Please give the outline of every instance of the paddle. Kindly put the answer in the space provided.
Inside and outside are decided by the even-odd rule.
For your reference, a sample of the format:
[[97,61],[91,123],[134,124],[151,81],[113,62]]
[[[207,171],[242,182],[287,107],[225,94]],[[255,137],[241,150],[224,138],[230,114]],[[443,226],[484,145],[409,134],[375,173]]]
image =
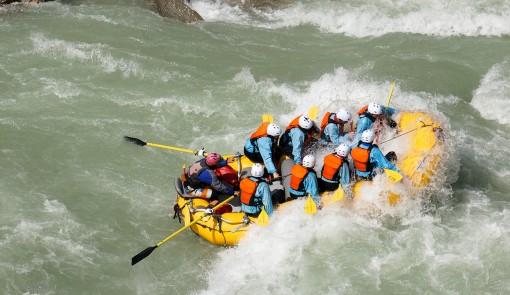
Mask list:
[[[175,147],[158,144],[143,141],[137,138],[126,136],[123,137],[128,141],[140,146],[148,146],[166,149],[171,150],[188,153],[197,155],[199,151],[194,151],[192,150]],[[204,157],[208,154],[204,152]]]
[[314,200],[312,198],[309,194],[305,204],[305,213],[308,214],[315,214],[317,211],[317,207]]
[[394,182],[398,182],[402,180],[403,178],[403,176],[399,173],[393,170],[388,169],[384,169],[385,173],[388,178]]
[[269,217],[264,207],[265,206],[263,206],[261,211],[258,217],[257,221],[257,225],[262,226],[267,226],[269,222]]
[[344,191],[340,185],[339,187],[334,193],[332,200],[332,202],[337,202],[343,199],[344,195]]
[[308,117],[313,121],[315,121],[317,118],[319,107],[317,106],[313,106],[309,109],[308,113]]
[[393,83],[388,97],[387,104],[386,106],[389,107],[392,96],[394,89],[396,81],[396,79]]
[[[132,266],[136,264],[147,257],[148,256],[158,247],[167,242],[171,239],[173,238],[186,229],[197,223],[207,216],[211,216],[208,214],[204,214],[204,215],[188,224],[155,245],[156,246],[149,247],[132,257]],[[212,211],[222,206],[234,198],[236,196],[231,196],[225,200],[214,207],[213,206]]]
[[272,115],[268,114],[263,114],[262,117],[262,122],[274,123],[274,119]]

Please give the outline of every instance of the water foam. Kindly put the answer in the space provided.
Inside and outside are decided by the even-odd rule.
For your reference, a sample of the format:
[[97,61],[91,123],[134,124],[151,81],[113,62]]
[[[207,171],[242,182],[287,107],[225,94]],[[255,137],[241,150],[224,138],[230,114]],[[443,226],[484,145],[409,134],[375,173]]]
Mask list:
[[495,65],[486,73],[481,82],[479,87],[475,92],[470,105],[479,111],[482,117],[488,120],[496,120],[498,123],[503,124],[510,125],[510,99],[510,60],[505,61]]
[[252,10],[248,12],[241,10],[237,7],[230,7],[222,2],[214,2],[202,0],[194,0],[192,7],[208,21],[220,21],[269,28],[277,28],[294,27],[306,24],[316,26],[322,30],[331,33],[337,33],[360,38],[370,36],[379,36],[391,33],[411,33],[440,36],[498,36],[510,34],[510,6],[507,1],[495,1],[481,3],[465,0],[443,2],[435,0],[416,1],[412,0],[386,1],[340,1],[297,1],[288,7],[280,10],[266,10],[262,11]]

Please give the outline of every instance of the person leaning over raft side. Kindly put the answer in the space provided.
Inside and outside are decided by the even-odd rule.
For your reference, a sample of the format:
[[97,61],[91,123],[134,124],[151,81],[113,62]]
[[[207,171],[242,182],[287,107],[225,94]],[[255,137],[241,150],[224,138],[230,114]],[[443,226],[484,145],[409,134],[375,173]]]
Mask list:
[[251,217],[258,217],[261,211],[263,205],[267,214],[271,216],[273,212],[273,207],[271,193],[269,186],[263,178],[264,172],[264,167],[259,163],[255,163],[251,169],[251,176],[242,179],[240,183],[241,195],[241,210]]
[[[377,172],[376,168],[383,169],[389,169],[401,173],[396,166],[392,163],[383,155],[378,146],[373,144],[375,138],[375,134],[373,130],[369,129],[364,131],[361,136],[361,139],[357,145],[352,149],[350,154],[354,162],[355,172],[356,176],[362,179],[371,180]],[[393,152],[389,152],[388,155],[395,153]]]
[[291,178],[290,185],[288,189],[290,194],[291,199],[306,197],[308,193],[312,198],[316,204],[319,209],[322,209],[322,206],[320,198],[319,193],[318,183],[316,174],[313,168],[316,162],[315,156],[311,155],[307,155],[303,157],[302,164],[298,164],[294,165],[291,169]]
[[349,154],[350,148],[347,144],[343,143],[336,148],[334,153],[325,156],[324,160],[324,164],[321,173],[321,177],[319,180],[319,192],[330,191],[335,191],[338,187],[341,182],[342,187],[346,187],[350,181],[350,173],[349,164],[347,160]]
[[275,159],[276,153],[276,142],[282,131],[278,125],[272,123],[264,122],[259,127],[250,137],[246,142],[244,148],[244,153],[253,163],[264,163],[265,166],[269,174],[272,174],[273,178],[279,178],[275,163],[278,159]]
[[393,128],[397,127],[396,122],[389,117],[398,111],[394,108],[382,106],[374,102],[372,102],[365,106],[358,111],[359,117],[357,121],[356,134],[356,141],[359,141],[362,133],[366,130],[371,129],[374,122],[382,116],[387,118],[389,126]]
[[300,115],[291,121],[286,130],[282,135],[280,139],[279,147],[283,154],[287,155],[293,159],[296,164],[300,164],[302,160],[302,151],[304,146],[313,138],[314,130],[313,131],[314,122],[309,118],[303,115]]
[[186,179],[189,186],[194,189],[198,189],[206,187],[210,187],[214,192],[210,200],[212,205],[215,205],[218,201],[218,194],[224,194],[228,195],[239,194],[237,192],[218,177],[214,170],[225,166],[229,163],[234,161],[234,159],[230,158],[226,160],[222,159],[221,155],[214,153],[209,153],[206,157],[201,159],[191,166],[190,166],[186,175]]
[[337,146],[342,143],[350,141],[353,137],[355,133],[348,133],[344,132],[344,125],[351,120],[351,115],[349,111],[343,108],[341,108],[337,113],[333,113],[327,112],[324,116],[321,123],[320,132],[321,144],[326,145],[330,142]]

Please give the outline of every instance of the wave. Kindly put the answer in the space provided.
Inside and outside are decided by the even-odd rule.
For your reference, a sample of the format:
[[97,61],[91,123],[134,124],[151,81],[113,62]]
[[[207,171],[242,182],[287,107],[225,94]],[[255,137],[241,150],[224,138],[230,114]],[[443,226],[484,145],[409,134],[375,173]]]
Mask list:
[[220,1],[194,0],[191,6],[209,22],[225,22],[274,29],[307,25],[315,26],[325,32],[342,34],[358,38],[380,36],[391,33],[409,33],[438,36],[493,36],[510,35],[510,5],[508,1],[487,1],[480,3],[467,0],[447,1],[428,0],[422,1],[407,0],[391,1],[310,1],[296,2],[287,8],[279,10],[251,10],[247,12],[236,6],[232,7]]

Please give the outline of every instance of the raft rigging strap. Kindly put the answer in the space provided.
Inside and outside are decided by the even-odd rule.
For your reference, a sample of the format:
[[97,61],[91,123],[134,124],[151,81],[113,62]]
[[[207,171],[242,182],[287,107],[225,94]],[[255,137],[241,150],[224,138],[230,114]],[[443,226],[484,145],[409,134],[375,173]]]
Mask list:
[[393,138],[387,140],[380,143],[378,144],[380,145],[393,140],[397,138],[407,134],[418,130],[422,128],[427,127],[433,126],[433,124],[426,124],[422,121],[420,119],[420,121],[423,125],[414,129],[411,130],[398,135],[393,137]]

